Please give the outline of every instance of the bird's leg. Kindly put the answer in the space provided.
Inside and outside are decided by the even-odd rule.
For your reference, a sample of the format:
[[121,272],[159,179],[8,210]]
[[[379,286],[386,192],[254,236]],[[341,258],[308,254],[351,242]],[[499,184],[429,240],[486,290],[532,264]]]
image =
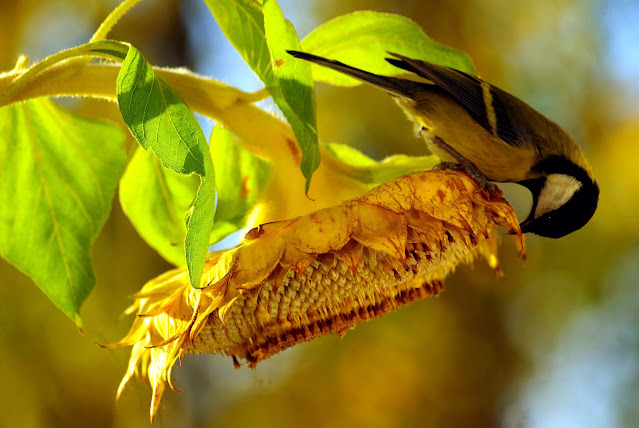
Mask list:
[[486,176],[476,167],[474,163],[467,159],[437,136],[433,136],[432,142],[455,158],[458,163],[446,162],[442,162],[434,167],[437,169],[444,170],[448,169],[455,170],[463,170],[479,185],[480,191],[486,189],[491,197],[495,194],[496,188],[495,184],[488,180]]

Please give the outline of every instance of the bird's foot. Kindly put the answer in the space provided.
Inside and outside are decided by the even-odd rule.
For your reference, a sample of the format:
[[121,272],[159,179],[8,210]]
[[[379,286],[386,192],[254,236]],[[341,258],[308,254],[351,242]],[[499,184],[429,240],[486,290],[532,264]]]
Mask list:
[[442,162],[435,166],[433,169],[445,171],[445,170],[462,171],[468,175],[478,184],[479,188],[476,192],[481,192],[485,190],[488,192],[489,198],[493,197],[497,191],[497,186],[489,180],[475,166],[475,165],[468,161],[468,162],[464,164],[449,162]]
[[449,170],[458,171],[464,171],[464,167],[460,164],[452,162],[440,162],[440,163],[436,165],[431,169],[443,171]]
[[444,170],[460,170],[465,172],[478,184],[479,188],[478,192],[487,191],[489,198],[493,197],[497,191],[498,188],[477,168],[475,164],[466,158],[437,136],[434,136],[432,141],[451,155],[458,163],[448,162],[442,162],[435,167],[435,169]]

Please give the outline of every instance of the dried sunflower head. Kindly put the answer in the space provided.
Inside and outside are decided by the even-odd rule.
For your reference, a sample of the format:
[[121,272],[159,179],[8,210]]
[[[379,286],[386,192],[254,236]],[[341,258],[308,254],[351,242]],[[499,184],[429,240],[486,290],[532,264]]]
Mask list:
[[261,225],[249,231],[240,245],[228,251],[210,254],[205,269],[202,289],[191,288],[185,268],[172,270],[150,281],[133,297],[136,301],[127,311],[138,315],[126,338],[108,347],[133,347],[128,369],[118,390],[118,396],[134,373],[148,378],[154,389],[150,415],[153,420],[167,383],[171,388],[171,371],[176,361],[185,353],[219,353],[231,356],[237,367],[245,359],[250,367],[286,348],[328,333],[342,334],[358,324],[397,309],[400,305],[439,293],[443,288],[443,280],[461,263],[468,263],[481,256],[498,272],[496,226],[505,226],[513,235],[521,256],[525,257],[524,242],[514,211],[499,193],[490,198],[464,173],[452,171],[426,171],[384,183],[358,198],[296,218]]

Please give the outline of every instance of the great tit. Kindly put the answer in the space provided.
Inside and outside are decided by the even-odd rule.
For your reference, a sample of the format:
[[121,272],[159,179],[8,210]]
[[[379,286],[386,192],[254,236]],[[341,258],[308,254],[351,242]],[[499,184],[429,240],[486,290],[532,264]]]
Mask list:
[[519,99],[479,78],[457,70],[389,52],[393,58],[385,58],[392,65],[415,74],[427,81],[418,81],[377,75],[347,65],[341,62],[298,51],[288,51],[291,55],[334,70],[386,90],[420,127],[422,135],[431,151],[441,159],[444,165],[459,165],[484,188],[491,190],[494,185],[488,181],[518,183],[528,188],[534,197],[530,214],[521,225],[522,232],[553,238],[559,238],[583,227],[593,215],[598,203],[599,189],[584,154],[570,136],[558,125]]

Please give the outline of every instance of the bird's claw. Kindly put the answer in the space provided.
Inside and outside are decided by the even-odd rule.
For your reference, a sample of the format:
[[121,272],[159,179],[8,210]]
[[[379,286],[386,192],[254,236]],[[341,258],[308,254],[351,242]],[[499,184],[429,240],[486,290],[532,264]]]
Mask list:
[[465,171],[464,167],[460,164],[452,162],[440,162],[440,163],[433,167],[433,169],[438,170],[444,171],[446,170]]
[[434,167],[433,169],[445,171],[446,170],[463,171],[473,179],[480,188],[475,192],[482,192],[485,190],[488,194],[490,200],[496,195],[498,189],[496,185],[487,179],[472,163],[468,162],[468,165],[451,162],[441,162]]

